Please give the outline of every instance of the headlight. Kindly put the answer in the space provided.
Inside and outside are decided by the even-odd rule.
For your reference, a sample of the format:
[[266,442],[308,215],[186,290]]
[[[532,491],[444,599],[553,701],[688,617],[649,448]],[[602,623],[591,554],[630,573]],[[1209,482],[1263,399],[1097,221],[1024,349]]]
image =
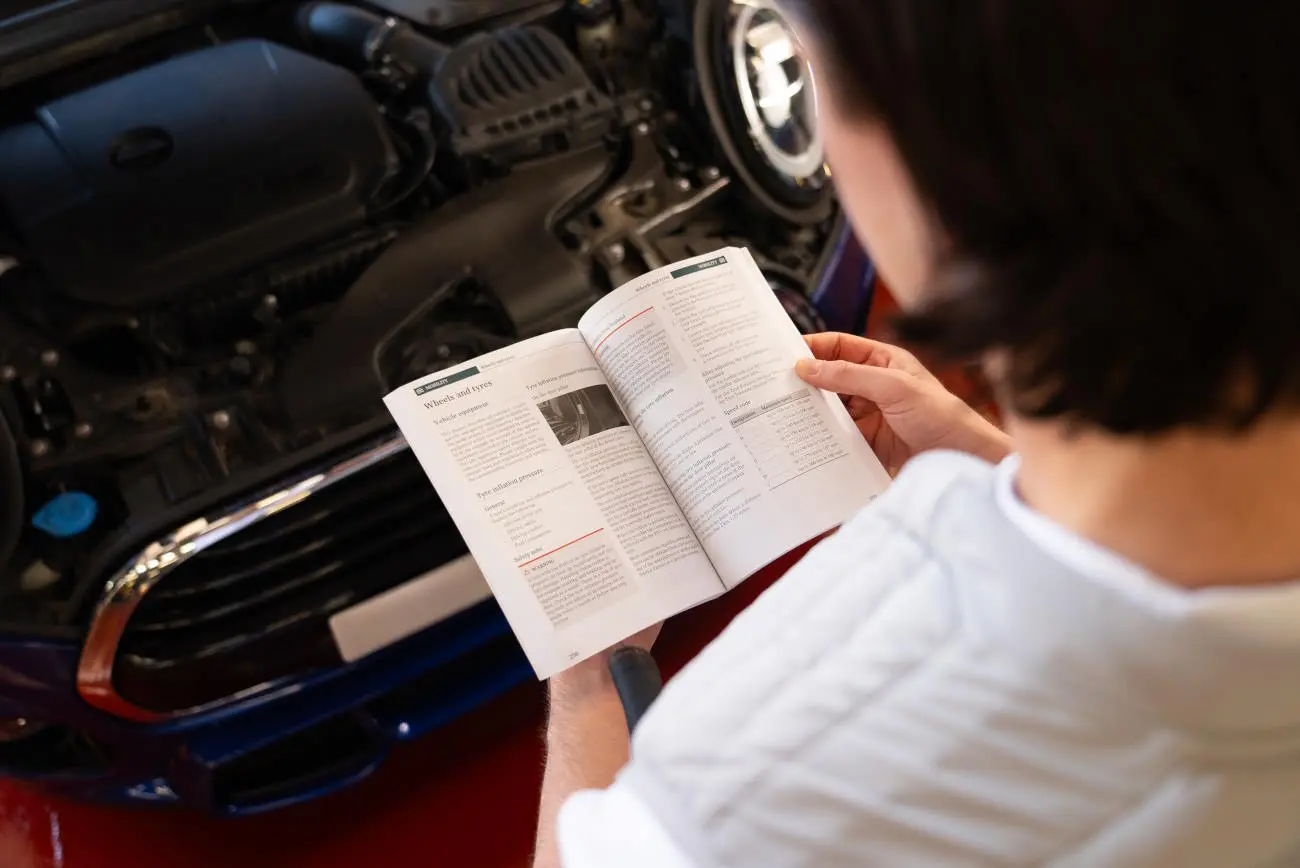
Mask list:
[[765,158],[777,171],[796,181],[818,175],[823,170],[825,155],[817,120],[816,92],[811,70],[797,50],[794,34],[787,22],[769,1],[730,3],[730,49],[737,90],[750,135]]
[[818,123],[817,90],[812,70],[802,55],[795,32],[773,0],[695,0],[690,40],[698,91],[722,157],[761,212],[775,214],[796,224],[818,224],[833,214],[833,197],[825,164],[825,151]]

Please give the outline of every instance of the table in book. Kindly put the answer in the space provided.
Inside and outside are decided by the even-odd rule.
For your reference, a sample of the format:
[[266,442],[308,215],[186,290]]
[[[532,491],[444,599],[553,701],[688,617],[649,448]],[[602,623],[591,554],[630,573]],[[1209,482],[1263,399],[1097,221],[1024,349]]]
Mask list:
[[837,397],[811,388],[796,377],[793,364],[810,352],[746,249],[729,248],[650,272],[600,299],[581,318],[577,328],[543,334],[408,384],[386,396],[386,404],[447,508],[539,677],[548,677],[658,621],[723,593],[789,550],[837,526],[885,488],[889,479]]

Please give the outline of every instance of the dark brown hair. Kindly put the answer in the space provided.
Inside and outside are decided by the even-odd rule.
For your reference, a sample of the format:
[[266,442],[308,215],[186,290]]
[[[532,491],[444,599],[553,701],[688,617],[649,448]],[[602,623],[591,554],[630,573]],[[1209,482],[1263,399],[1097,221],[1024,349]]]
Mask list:
[[1300,286],[1292,252],[1300,248],[1300,11],[1294,2],[1267,0],[1238,4],[1192,0],[789,0],[786,6],[810,34],[822,88],[840,113],[882,123],[889,131],[949,248],[920,307],[899,318],[899,336],[950,358],[970,358],[995,348],[1009,351],[1008,387],[1018,412],[1037,418],[1062,418],[1120,433],[1153,434],[1180,427],[1246,428],[1271,409],[1300,407]]

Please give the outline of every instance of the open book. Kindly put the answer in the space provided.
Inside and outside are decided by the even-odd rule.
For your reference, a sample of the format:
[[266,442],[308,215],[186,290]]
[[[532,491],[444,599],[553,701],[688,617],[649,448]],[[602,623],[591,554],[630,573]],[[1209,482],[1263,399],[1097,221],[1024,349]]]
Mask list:
[[793,372],[794,362],[810,352],[746,249],[729,248],[649,273],[602,298],[583,315],[577,328],[544,334],[403,386],[385,397],[387,406],[444,502],[540,679],[614,645],[647,626],[723,593],[789,550],[838,525],[887,486],[889,479],[838,399],[805,385]]

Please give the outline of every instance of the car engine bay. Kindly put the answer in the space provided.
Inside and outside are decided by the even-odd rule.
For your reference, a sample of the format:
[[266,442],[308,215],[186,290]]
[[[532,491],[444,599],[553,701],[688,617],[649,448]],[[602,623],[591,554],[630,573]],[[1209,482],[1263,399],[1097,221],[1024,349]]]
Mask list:
[[[144,572],[156,541],[183,539],[190,522],[225,517],[394,438],[380,397],[397,385],[531,335],[570,325],[600,295],[651,268],[727,245],[748,246],[798,322],[816,329],[817,313],[807,302],[844,227],[815,141],[792,102],[812,100],[811,88],[787,70],[795,55],[766,4],[680,3],[673,0],[385,0],[370,6],[331,2],[235,2],[121,27],[121,41],[91,54],[78,42],[53,61],[7,64],[0,88],[0,627],[80,640],[105,585],[124,565]],[[137,636],[114,651],[132,656],[149,678],[178,665],[168,688],[138,687],[135,703],[162,711],[195,707],[301,667],[331,662],[316,633],[284,627],[326,615],[428,568],[424,561],[387,567],[383,551],[360,552],[363,579],[300,595],[354,562],[320,552],[327,544],[356,549],[368,523],[343,531],[337,511],[375,508],[374,521],[400,526],[393,498],[416,511],[437,510],[437,501],[410,457],[388,450],[383,461],[406,461],[377,492],[349,494],[281,526],[261,550],[227,545],[226,561],[151,604]],[[773,100],[737,92],[730,64],[745,51],[768,59],[756,87]],[[284,659],[284,670],[244,671],[223,656],[237,633],[259,660]],[[267,585],[261,572],[294,546],[303,559],[292,576]],[[390,549],[432,533],[421,523],[382,543]],[[759,115],[774,134],[756,143],[745,132]],[[456,548],[446,521],[436,544]],[[129,693],[133,675],[118,670],[118,688]],[[213,659],[199,679],[190,662]]]

